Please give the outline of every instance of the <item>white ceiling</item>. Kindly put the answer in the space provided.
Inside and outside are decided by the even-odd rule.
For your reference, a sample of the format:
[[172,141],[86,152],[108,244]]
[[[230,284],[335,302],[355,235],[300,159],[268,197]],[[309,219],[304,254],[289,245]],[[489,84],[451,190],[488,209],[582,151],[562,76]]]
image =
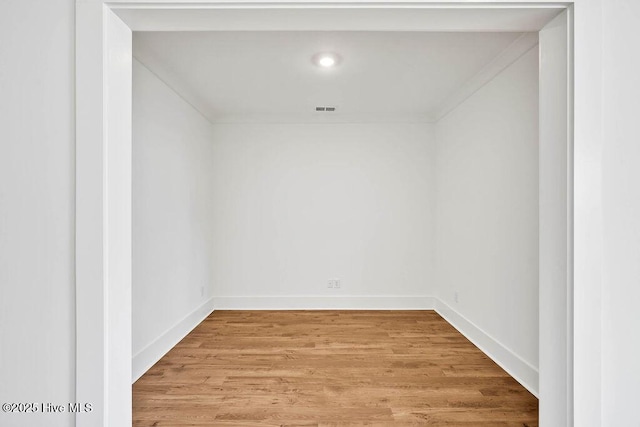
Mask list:
[[[522,33],[414,32],[138,32],[134,33],[134,56],[174,89],[212,121],[223,121],[233,117],[302,117],[315,114],[315,106],[329,105],[338,107],[336,113],[323,113],[347,117],[365,116],[422,117],[427,120],[462,86],[515,41]],[[337,68],[329,70],[321,69],[312,63],[311,56],[322,51],[336,52],[344,58]]]

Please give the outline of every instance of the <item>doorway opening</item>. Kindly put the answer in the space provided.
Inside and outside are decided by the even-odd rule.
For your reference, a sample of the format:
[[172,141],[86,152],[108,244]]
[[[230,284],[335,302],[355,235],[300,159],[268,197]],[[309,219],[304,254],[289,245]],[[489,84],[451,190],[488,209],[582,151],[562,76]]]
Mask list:
[[[552,406],[551,393],[540,387],[541,410],[553,412],[556,417],[570,414],[570,325],[566,324],[570,308],[569,264],[559,265],[555,260],[564,259],[565,262],[570,259],[571,246],[569,246],[571,182],[567,181],[567,171],[571,169],[570,11],[561,7],[486,9],[486,8],[452,7],[389,8],[381,9],[377,7],[336,8],[327,10],[319,17],[317,9],[274,7],[274,8],[198,8],[176,10],[160,6],[139,8],[129,6],[96,11],[90,5],[79,6],[79,20],[105,14],[104,22],[107,43],[104,46],[106,55],[96,63],[89,62],[92,55],[79,48],[79,77],[83,75],[88,79],[79,78],[79,100],[85,100],[89,108],[79,115],[78,152],[79,242],[84,241],[89,250],[79,255],[78,270],[78,372],[83,372],[82,366],[95,366],[97,356],[103,361],[108,379],[114,376],[107,391],[101,376],[78,375],[78,396],[93,396],[95,400],[104,402],[104,413],[99,412],[91,416],[103,416],[111,419],[130,419],[130,407],[128,411],[121,406],[131,396],[121,392],[130,386],[132,350],[120,334],[127,331],[131,337],[131,321],[126,318],[131,306],[131,283],[127,277],[131,270],[131,215],[127,219],[127,195],[131,194],[132,181],[135,187],[135,175],[132,177],[130,168],[127,173],[122,173],[131,159],[131,143],[127,132],[136,127],[132,126],[129,112],[132,110],[127,91],[130,91],[132,65],[131,31],[171,31],[169,38],[179,34],[174,31],[215,30],[217,37],[224,35],[220,31],[243,31],[246,37],[250,31],[269,31],[269,36],[277,37],[277,31],[358,31],[357,36],[363,36],[367,30],[372,34],[385,30],[385,38],[394,34],[428,32],[430,36],[456,29],[460,34],[482,31],[484,36],[494,35],[509,45],[525,50],[518,55],[504,54],[501,60],[495,55],[492,62],[501,66],[503,71],[528,59],[531,63],[522,67],[530,69],[534,59],[538,62],[537,51],[521,47],[531,42],[530,34],[540,31],[540,251],[551,248],[552,259],[540,258],[540,306],[545,306],[546,317],[553,308],[544,301],[553,300],[556,311],[551,317],[556,320],[552,328],[540,316],[540,385],[545,384],[546,372],[554,372],[554,390],[560,390],[560,400],[556,399],[558,408],[545,409],[545,402]],[[477,81],[466,88],[460,87],[453,97],[431,108],[430,112],[404,111],[403,118],[391,111],[352,111],[349,118],[349,102],[318,98],[304,106],[308,109],[296,119],[291,119],[291,111],[287,121],[296,123],[295,128],[282,128],[283,117],[257,110],[251,119],[239,118],[233,111],[208,119],[223,124],[215,133],[236,144],[220,144],[219,151],[232,161],[219,164],[216,170],[226,170],[227,174],[245,167],[244,174],[259,167],[247,161],[259,150],[270,146],[270,144],[253,147],[248,142],[264,139],[264,134],[276,134],[295,142],[310,136],[309,127],[300,127],[301,123],[317,122],[312,125],[323,130],[311,132],[325,146],[337,142],[336,151],[339,155],[327,158],[320,164],[336,178],[333,187],[324,174],[314,173],[313,166],[318,156],[326,155],[327,151],[313,151],[320,144],[306,146],[306,152],[294,152],[301,144],[278,146],[290,152],[298,163],[292,164],[282,163],[282,156],[273,157],[273,167],[270,174],[277,185],[269,187],[270,200],[280,202],[269,207],[268,212],[276,227],[280,221],[289,225],[291,218],[301,218],[300,214],[287,217],[296,208],[306,211],[311,224],[303,224],[297,229],[312,230],[317,223],[309,212],[320,212],[323,218],[330,218],[335,206],[353,206],[349,194],[360,194],[361,212],[375,212],[377,207],[379,216],[367,216],[377,221],[370,227],[392,223],[411,223],[400,217],[393,217],[399,212],[428,213],[433,208],[428,199],[424,199],[411,211],[406,207],[423,190],[434,193],[437,199],[438,188],[424,182],[402,195],[397,189],[408,189],[407,183],[416,181],[417,175],[408,172],[421,169],[411,161],[423,160],[437,162],[434,155],[432,160],[427,159],[429,149],[437,152],[437,141],[429,148],[427,143],[420,145],[416,141],[425,141],[439,131],[433,129],[434,122],[452,120],[454,109],[490,85],[496,74],[482,75],[483,67],[472,74]],[[472,340],[482,348],[482,329],[465,324],[472,315],[452,309],[453,305],[474,295],[470,292],[454,287],[439,288],[437,283],[432,294],[411,288],[418,281],[406,279],[407,288],[400,297],[407,297],[393,302],[402,309],[407,300],[415,304],[420,297],[419,309],[430,303],[459,329],[465,329]],[[358,154],[372,148],[364,143],[373,140],[374,150],[393,150],[386,153],[397,153],[398,170],[388,169],[389,165],[377,163],[375,158],[365,159],[358,169],[372,167],[370,174],[349,175],[355,169],[343,167],[353,163],[359,155],[349,152],[349,146],[339,140],[340,135],[351,134],[350,142],[361,138]],[[104,105],[104,115],[99,138],[107,148],[104,159],[98,155],[99,147],[94,144],[81,146],[81,141],[95,130],[82,127],[91,122],[87,120],[96,109],[89,106]],[[395,201],[401,209],[391,212],[376,205],[377,197],[366,198],[366,187],[384,190],[388,186],[390,200]],[[134,74],[147,74],[147,82],[155,78],[167,84],[172,75],[141,61],[133,65]],[[286,206],[286,201],[298,200],[308,194],[308,186],[299,178],[322,184],[314,188],[326,189],[325,197],[309,198],[304,206]],[[460,128],[455,124],[449,129],[441,129],[439,135],[445,135],[454,142],[442,145],[443,158],[450,159],[460,155],[446,150],[455,149],[455,141],[462,137],[454,133]],[[443,260],[430,253],[438,251],[419,245],[424,252],[419,255],[434,256],[434,271],[440,266],[445,276],[454,282],[458,279],[445,275],[454,273],[454,269],[446,268],[450,258]],[[363,295],[351,295],[353,299],[336,298],[335,295],[324,295],[318,304],[327,306],[327,304],[346,304],[351,306],[361,301]],[[240,296],[223,290],[212,303],[227,304],[227,308],[239,303],[247,307],[247,300],[239,301]],[[311,304],[290,298],[301,296],[291,295],[291,289],[282,289],[273,296],[279,305]],[[235,206],[243,212],[252,212],[257,206],[246,205],[246,200],[234,200],[233,197],[240,192],[230,191],[225,196],[228,203],[223,206]],[[349,278],[329,277],[335,290],[336,279],[340,286],[340,292],[345,289],[342,285],[359,286],[352,272],[337,274]],[[505,349],[500,346],[482,349],[501,361],[510,359],[517,363],[518,355],[498,354]],[[560,327],[561,338],[567,345],[560,352],[547,346],[559,336],[552,331],[558,330],[558,319],[563,319],[565,325]],[[195,98],[189,99],[188,91],[173,87],[186,101],[202,113],[206,103]],[[460,212],[461,208],[454,203],[457,200],[448,198],[452,191],[442,191],[440,206],[451,206],[451,212]],[[83,198],[84,191],[99,188],[101,195],[104,191],[106,204],[102,205],[95,198]],[[546,291],[562,280],[564,300],[558,300],[558,295],[549,295]],[[101,330],[109,337],[108,346],[95,337],[88,339],[87,334]],[[102,40],[102,33],[90,28],[80,28],[80,33],[92,35],[94,41]],[[280,238],[279,229],[254,229],[252,235],[273,232],[272,239]],[[349,67],[350,56],[339,51],[339,67]],[[356,187],[356,193],[345,193],[335,198],[346,182]],[[105,70],[106,80],[91,80],[92,71]],[[99,97],[100,103],[88,96],[104,86],[108,89]],[[416,236],[410,229],[395,236],[404,243],[407,237]],[[337,114],[333,118],[318,118],[316,107],[324,107],[322,114]],[[100,289],[81,287],[81,283],[101,282]],[[222,221],[235,217],[234,212],[218,212]],[[282,143],[282,137],[271,144],[271,149],[261,154],[278,153],[272,149]],[[104,169],[91,169],[91,164],[106,159]],[[249,150],[249,157],[243,157],[229,150],[239,149]],[[308,66],[316,66],[311,62],[314,55],[323,52],[319,49],[307,55]],[[389,253],[372,254],[370,261],[394,255]],[[395,261],[401,263],[412,257],[409,250]],[[391,103],[392,93],[383,97],[387,103],[372,103],[383,107]],[[451,243],[451,235],[441,236],[441,246]],[[333,226],[344,218],[344,210],[333,218]],[[246,296],[256,295],[263,298],[270,295],[256,294],[255,290],[246,289]],[[406,138],[402,138],[402,147],[398,147],[397,135],[406,131]],[[195,297],[214,296],[198,288]],[[338,92],[343,94],[359,80],[354,80]],[[99,268],[90,259],[109,260]],[[88,218],[88,213],[105,212],[84,222],[80,218]],[[194,318],[207,311],[207,307],[199,306]],[[553,366],[544,371],[544,361],[553,359]],[[366,226],[356,219],[364,216],[353,213],[354,224]],[[460,174],[445,175],[449,184]],[[95,229],[103,230],[107,233],[96,239]],[[375,143],[376,136],[387,135],[387,139]],[[424,231],[422,243],[428,243],[428,231]],[[366,98],[360,101],[369,108],[372,102]],[[440,212],[440,218],[450,218],[449,212]],[[371,185],[371,178],[380,177],[380,182]],[[545,191],[554,188],[564,189],[560,193]],[[378,296],[387,297],[380,289],[374,289]],[[384,272],[391,277],[398,277],[395,271]],[[387,142],[396,136],[396,144],[391,146]],[[283,101],[284,96],[272,102],[272,106]],[[95,319],[80,326],[81,319]],[[429,273],[420,270],[416,274],[426,277]],[[390,183],[392,179],[407,179],[402,182]],[[406,117],[415,114],[422,118],[417,121],[414,115],[412,119]],[[380,129],[379,122],[386,122],[385,129]],[[235,270],[228,270],[227,277],[232,277]],[[468,163],[467,172],[477,163]],[[377,121],[378,128],[367,129]],[[412,165],[408,171],[399,165]],[[330,132],[327,129],[338,127],[339,131]],[[518,33],[506,42],[509,34]],[[259,208],[265,210],[264,199]],[[439,212],[430,212],[436,219]],[[128,371],[130,377],[125,381],[125,373]],[[263,194],[264,186],[256,189]],[[268,272],[269,264],[261,267]],[[336,111],[326,111],[327,105]],[[322,279],[323,291],[328,291]],[[362,280],[361,283],[371,283],[372,280]],[[241,187],[242,179],[234,184]],[[103,177],[108,185],[102,187]],[[289,255],[279,253],[285,260]],[[473,79],[461,78],[465,83]],[[493,345],[487,340],[485,347]],[[293,273],[290,282],[296,281]],[[99,290],[106,292],[102,298]],[[219,248],[218,255],[225,255]],[[248,284],[252,278],[244,278]],[[385,247],[385,245],[373,245],[374,247]],[[451,249],[453,255],[458,249]],[[346,105],[347,111],[340,109]],[[237,253],[245,253],[240,248]],[[82,44],[91,45],[85,40]],[[558,389],[557,382],[563,385]],[[353,231],[353,224],[348,229]]]

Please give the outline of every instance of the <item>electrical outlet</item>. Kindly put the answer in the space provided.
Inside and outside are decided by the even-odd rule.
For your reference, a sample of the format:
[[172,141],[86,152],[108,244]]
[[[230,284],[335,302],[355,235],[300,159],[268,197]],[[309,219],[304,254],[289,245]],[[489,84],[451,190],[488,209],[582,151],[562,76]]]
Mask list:
[[455,291],[454,294],[454,300],[457,304],[459,300],[458,295],[458,291]]
[[334,286],[334,280],[330,279],[329,279],[327,283],[327,288],[333,288]]

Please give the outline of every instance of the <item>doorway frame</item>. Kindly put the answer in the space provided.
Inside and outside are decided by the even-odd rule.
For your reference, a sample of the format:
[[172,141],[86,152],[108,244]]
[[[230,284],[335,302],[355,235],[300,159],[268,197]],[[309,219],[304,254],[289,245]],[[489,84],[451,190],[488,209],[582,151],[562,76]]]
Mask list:
[[[158,13],[175,15],[178,21],[186,13],[234,9],[248,12],[262,10],[293,10],[321,8],[330,11],[384,9],[444,9],[448,10],[540,8],[569,12],[573,26],[571,33],[573,50],[567,59],[571,75],[569,107],[575,103],[573,114],[568,117],[567,199],[563,201],[567,210],[566,245],[567,276],[565,283],[567,324],[568,374],[564,381],[569,394],[566,404],[567,425],[599,425],[600,413],[599,379],[600,355],[600,326],[600,246],[602,228],[600,198],[600,156],[602,130],[600,105],[601,71],[599,47],[602,39],[598,0],[577,0],[570,2],[501,0],[485,1],[410,0],[401,2],[366,0],[345,1],[197,0],[114,0],[77,0],[76,15],[76,401],[93,403],[94,412],[76,414],[77,426],[131,425],[131,91],[132,31],[149,28],[149,21],[159,31],[175,31],[175,23],[158,18]],[[148,20],[125,22],[117,15],[121,10],[134,11]],[[540,316],[544,315],[544,301],[540,301]],[[548,397],[541,394],[541,409]]]

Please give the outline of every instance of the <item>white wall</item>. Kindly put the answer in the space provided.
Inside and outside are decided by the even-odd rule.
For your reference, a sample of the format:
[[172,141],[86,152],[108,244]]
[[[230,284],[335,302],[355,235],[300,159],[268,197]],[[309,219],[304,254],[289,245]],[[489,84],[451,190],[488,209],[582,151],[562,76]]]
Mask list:
[[[431,303],[430,299],[416,298],[433,294],[432,270],[434,189],[433,184],[433,146],[432,125],[426,124],[215,124],[213,161],[215,212],[211,219],[214,227],[213,275],[215,279],[216,307],[317,308],[419,308]],[[327,281],[338,277],[342,282],[341,289],[327,289]]]
[[640,426],[638,414],[638,386],[640,382],[640,310],[640,131],[638,125],[640,110],[640,59],[637,54],[640,50],[640,38],[637,25],[640,18],[640,3],[632,0],[611,0],[604,3],[604,90],[603,94],[604,114],[603,190],[604,254],[602,298],[602,397],[603,401],[602,426]]
[[211,171],[212,125],[202,116],[139,62],[134,61],[133,76],[133,258],[132,315],[134,370],[134,380],[161,356],[209,312],[202,306],[212,297],[212,281],[210,265],[212,257],[212,176]]
[[[75,400],[75,384],[74,187],[74,2],[70,0],[56,2],[9,0],[3,2],[0,17],[0,187],[0,402],[46,402],[64,404]],[[41,426],[73,426],[73,417],[67,414],[8,414],[0,411],[0,425]]]
[[488,350],[500,359],[508,358],[506,367],[532,390],[537,390],[538,342],[538,49],[533,48],[437,123],[436,128],[437,151],[436,196],[436,278],[439,299],[445,303],[444,314],[453,309],[454,320],[491,346],[491,338],[500,345]]

